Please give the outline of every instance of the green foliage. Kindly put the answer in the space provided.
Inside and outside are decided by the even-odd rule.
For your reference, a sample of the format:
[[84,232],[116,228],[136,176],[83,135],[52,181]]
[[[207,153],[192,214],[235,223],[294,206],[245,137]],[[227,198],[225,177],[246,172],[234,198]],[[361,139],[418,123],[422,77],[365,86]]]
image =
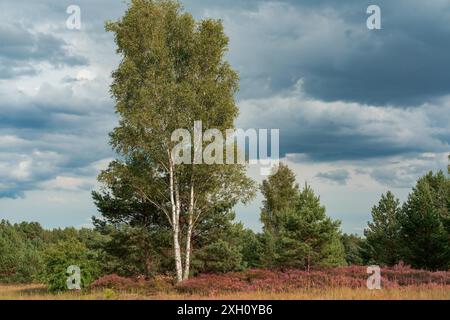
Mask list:
[[264,231],[262,233],[257,235],[260,245],[259,258],[260,266],[266,268],[272,269],[278,267],[277,256],[277,248],[276,246],[277,238],[272,232]]
[[74,238],[73,239],[60,241],[47,247],[44,252],[44,264],[45,266],[43,278],[49,289],[54,292],[63,291],[67,290],[67,280],[70,275],[67,273],[69,266],[79,266],[81,273],[81,288],[87,287],[100,273],[100,269],[98,264],[84,244]]
[[115,273],[122,276],[128,276],[143,275],[147,277],[151,277],[158,273],[163,273],[173,267],[173,260],[170,254],[170,234],[166,229],[156,230],[151,230],[141,227],[133,227],[126,225],[115,226],[109,225],[100,231],[108,237],[108,239],[103,246],[104,253],[102,261],[102,266],[104,273],[111,274]]
[[344,248],[340,240],[340,222],[331,220],[325,213],[325,208],[320,204],[320,200],[309,186],[300,191],[295,181],[295,175],[286,165],[280,165],[280,169],[263,182],[261,189],[265,199],[261,214],[261,219],[264,224],[264,233],[260,238],[263,246],[261,260],[266,267],[285,267],[309,269],[314,266],[336,266],[345,264]]
[[368,222],[368,226],[364,232],[367,244],[366,249],[373,262],[382,265],[393,266],[399,262],[401,254],[401,248],[399,243],[400,229],[401,228],[399,218],[400,220],[401,210],[400,201],[396,199],[392,192],[388,191],[385,196],[383,193],[378,204],[372,208],[372,222]]
[[6,221],[0,221],[0,282],[8,282],[21,283],[34,282],[39,280],[39,274],[42,269],[42,260],[40,252],[43,246],[44,231],[39,224],[33,223],[24,223],[13,225]]
[[263,181],[261,187],[261,192],[264,197],[263,203],[263,207],[261,211],[261,220],[264,225],[265,231],[274,232],[278,227],[277,215],[284,210],[291,208],[297,199],[299,191],[299,187],[295,180],[295,175],[285,164],[280,163],[276,173],[269,176],[268,179]]
[[450,252],[449,233],[447,228],[450,196],[448,192],[450,181],[440,172],[435,175],[430,173],[420,179],[404,205],[401,220],[401,241],[403,248],[403,257],[406,262],[414,267],[434,270],[439,269],[446,269],[450,267]]
[[447,270],[450,266],[450,222],[450,179],[441,171],[435,174],[431,172],[420,178],[406,201],[401,208],[398,200],[389,192],[382,197],[378,205],[373,208],[372,213],[373,220],[365,232],[367,239],[364,249],[367,259],[371,262],[390,265],[403,261],[416,268],[435,270]]
[[[23,222],[19,224],[12,224],[3,220],[0,224],[0,282],[18,283],[45,282],[50,281],[53,288],[60,286],[57,282],[68,278],[65,272],[68,266],[63,270],[59,270],[51,280],[52,271],[48,268],[54,268],[57,263],[63,264],[63,260],[74,260],[80,250],[83,251],[84,256],[83,260],[85,265],[89,266],[85,271],[91,275],[85,279],[98,276],[100,270],[98,266],[101,261],[104,261],[102,248],[104,240],[104,237],[96,231],[89,229],[83,229],[79,230],[72,228],[45,230],[37,223],[33,222],[29,223]],[[62,252],[66,252],[64,257]]]
[[277,261],[279,265],[287,267],[304,268],[308,270],[313,266],[341,265],[345,263],[344,258],[344,251],[342,245],[339,241],[339,230],[340,222],[332,220],[326,216],[324,207],[320,205],[320,200],[308,185],[299,194],[295,207],[281,212],[279,216],[279,229],[277,233],[276,247],[277,253]]
[[214,273],[223,273],[233,271],[238,271],[243,269],[242,260],[242,254],[237,246],[230,246],[230,244],[223,240],[219,240],[214,242],[199,250],[196,254],[196,258],[197,262],[193,262],[193,264],[199,272]]
[[324,244],[321,254],[321,259],[319,265],[322,267],[332,268],[333,267],[338,267],[347,265],[345,251],[345,247],[341,241],[339,231],[332,231],[334,234],[331,239],[331,240]]
[[[174,164],[174,148],[180,144],[171,138],[176,129],[185,129],[192,138],[194,121],[202,121],[203,130],[218,129],[221,133],[233,128],[238,111],[234,96],[238,89],[238,76],[225,59],[225,54],[228,49],[228,41],[221,20],[205,19],[197,22],[189,13],[184,12],[179,2],[167,0],[133,0],[130,4],[126,13],[119,21],[106,23],[106,30],[114,33],[117,51],[121,56],[121,63],[112,75],[111,93],[116,102],[116,110],[119,117],[119,124],[110,135],[112,145],[120,159],[111,163],[108,169],[100,173],[99,180],[104,186],[104,193],[94,193],[94,199],[106,223],[118,223],[151,230],[153,221],[156,227],[164,228],[163,223],[157,221],[156,215],[166,220],[166,225],[171,227],[173,234],[173,250],[178,282],[182,277],[182,266],[181,257],[197,247],[189,245],[197,227],[202,227],[203,220],[213,220],[212,214],[230,211],[239,201],[246,202],[254,195],[253,181],[246,176],[244,165],[204,164]],[[186,259],[184,268],[185,278],[188,273],[190,260]],[[210,143],[204,140],[202,151]],[[181,149],[191,159],[192,153]],[[184,252],[179,251],[180,243],[184,246]],[[193,141],[183,141],[185,147]],[[219,151],[213,151],[217,159]]]
[[239,246],[241,250],[242,258],[242,266],[248,268],[258,268],[262,266],[261,259],[261,255],[263,247],[259,238],[252,230],[243,228],[241,224],[236,226],[239,228],[238,234],[236,236],[239,242]]
[[361,265],[365,264],[364,253],[365,240],[357,235],[351,234],[342,234],[341,241],[344,247],[345,255],[345,259],[348,265]]

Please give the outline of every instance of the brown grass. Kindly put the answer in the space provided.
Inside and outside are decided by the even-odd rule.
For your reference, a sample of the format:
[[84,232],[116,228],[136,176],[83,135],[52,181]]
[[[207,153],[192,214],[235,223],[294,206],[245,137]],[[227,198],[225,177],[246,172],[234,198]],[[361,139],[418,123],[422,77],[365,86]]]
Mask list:
[[147,294],[135,292],[117,292],[110,289],[99,290],[88,292],[69,292],[58,294],[53,294],[47,291],[43,285],[0,285],[0,300],[104,300],[108,299],[119,300],[211,300],[219,299],[240,300],[336,300],[340,299],[349,300],[426,300],[432,299],[450,300],[450,286],[410,286],[398,288],[384,289],[371,291],[363,288],[341,288],[298,290],[294,292],[277,292],[279,293],[256,291],[258,292],[244,292],[212,295],[214,296],[192,294],[182,294],[174,292],[151,294]]

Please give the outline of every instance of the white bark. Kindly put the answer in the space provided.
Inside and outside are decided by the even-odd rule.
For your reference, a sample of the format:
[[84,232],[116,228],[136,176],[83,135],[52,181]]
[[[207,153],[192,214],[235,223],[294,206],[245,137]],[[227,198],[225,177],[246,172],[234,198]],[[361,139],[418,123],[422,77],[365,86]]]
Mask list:
[[177,282],[181,282],[183,277],[183,271],[181,257],[181,252],[179,240],[179,224],[180,208],[179,201],[178,186],[175,182],[175,176],[173,163],[171,157],[170,150],[169,153],[169,164],[170,186],[170,199],[172,207],[172,213],[173,241],[175,262],[176,266]]
[[194,218],[193,220],[194,210],[194,184],[192,180],[191,182],[190,193],[189,213],[188,222],[188,226],[186,238],[186,245],[185,262],[183,280],[187,280],[189,277],[190,270],[191,256],[191,243]]

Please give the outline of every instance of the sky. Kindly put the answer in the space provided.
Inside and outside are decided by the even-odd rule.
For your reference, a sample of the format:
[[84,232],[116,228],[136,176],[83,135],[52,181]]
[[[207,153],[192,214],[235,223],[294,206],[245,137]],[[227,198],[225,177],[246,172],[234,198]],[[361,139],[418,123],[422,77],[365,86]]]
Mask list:
[[[430,170],[446,170],[450,145],[450,0],[383,0],[373,1],[335,0],[275,1],[251,0],[186,0],[183,7],[197,18],[221,18],[231,42],[227,59],[240,76],[240,91],[236,97],[240,112],[236,125],[240,128],[280,129],[280,151],[282,160],[295,171],[299,185],[307,183],[313,187],[332,218],[341,220],[344,232],[361,233],[370,217],[371,208],[387,190],[391,190],[404,202],[418,177]],[[46,227],[89,226],[92,216],[98,214],[89,193],[99,187],[95,177],[115,156],[108,142],[108,133],[118,124],[109,92],[112,72],[120,62],[112,36],[104,31],[104,21],[118,19],[126,10],[126,2],[121,0],[2,0],[0,4],[0,218],[14,222],[37,221]],[[262,198],[259,194],[250,205],[236,207],[237,219],[254,230],[260,230],[259,216]],[[381,30],[369,30],[366,25],[367,6],[377,4],[381,10]],[[71,4],[81,8],[81,30],[71,30],[65,25],[69,15],[66,11]],[[257,168],[251,167],[247,173],[259,183],[263,178]]]

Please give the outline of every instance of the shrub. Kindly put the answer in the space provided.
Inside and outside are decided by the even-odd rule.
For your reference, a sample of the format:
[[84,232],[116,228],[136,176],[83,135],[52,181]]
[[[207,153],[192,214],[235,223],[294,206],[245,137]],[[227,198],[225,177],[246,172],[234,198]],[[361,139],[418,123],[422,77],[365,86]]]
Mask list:
[[242,258],[239,248],[232,246],[228,243],[222,240],[219,240],[203,248],[197,253],[196,258],[198,261],[196,264],[196,268],[199,272],[206,273],[222,273],[241,270],[243,269]]
[[134,279],[120,276],[116,274],[110,274],[112,275],[107,275],[100,278],[91,283],[90,288],[95,289],[112,289],[121,291],[126,290],[137,287],[138,283]]
[[67,281],[70,275],[67,273],[68,267],[73,265],[79,267],[81,272],[81,288],[86,288],[98,274],[100,269],[96,261],[92,259],[86,247],[80,242],[74,238],[70,240],[60,241],[49,246],[44,253],[44,262],[45,268],[43,277],[50,291],[54,292],[67,290]]

